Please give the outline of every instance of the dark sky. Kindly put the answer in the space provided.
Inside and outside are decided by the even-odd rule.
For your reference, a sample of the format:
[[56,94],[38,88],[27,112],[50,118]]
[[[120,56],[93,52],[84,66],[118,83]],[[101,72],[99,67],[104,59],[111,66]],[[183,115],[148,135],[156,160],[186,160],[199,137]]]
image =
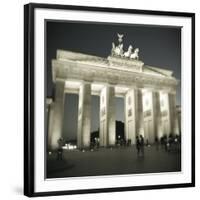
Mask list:
[[[90,54],[106,58],[110,53],[113,41],[117,44],[117,33],[121,33],[124,34],[123,42],[125,51],[131,43],[134,48],[138,47],[140,50],[139,54],[140,58],[145,64],[159,67],[160,68],[168,69],[174,71],[174,76],[180,80],[181,76],[181,27],[175,27],[153,26],[114,24],[99,24],[76,22],[58,22],[48,21],[46,25],[47,41],[46,40],[47,48],[47,96],[51,96],[53,91],[51,76],[51,59],[56,58],[56,50],[61,49]],[[74,109],[78,109],[78,95],[69,95],[65,102],[66,110],[64,120],[64,132],[67,132],[68,138],[77,136],[76,135],[77,114],[75,114]],[[98,97],[92,96],[92,114],[93,118],[92,123],[92,130],[97,130],[99,117],[97,113],[99,109],[98,105],[99,101]],[[117,120],[123,121],[123,99],[116,98],[117,114]],[[179,83],[177,94],[177,105],[181,104],[181,88]]]

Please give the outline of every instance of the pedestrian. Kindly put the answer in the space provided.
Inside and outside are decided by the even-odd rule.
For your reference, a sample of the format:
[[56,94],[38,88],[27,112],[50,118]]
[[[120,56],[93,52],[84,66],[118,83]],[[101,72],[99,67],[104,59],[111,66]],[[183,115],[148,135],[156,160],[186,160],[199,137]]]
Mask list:
[[166,152],[168,151],[168,140],[167,135],[164,135],[163,138],[163,145]]
[[155,140],[156,149],[158,152],[159,148],[159,140],[157,136],[156,135]]
[[62,160],[63,158],[63,154],[62,156],[63,152],[63,148],[62,150],[63,142],[63,138],[59,138],[57,142],[58,142],[57,156],[57,160]]
[[144,156],[144,139],[142,135],[140,135],[140,141],[139,139],[140,143],[140,147],[142,156]]
[[168,140],[167,135],[164,139],[165,151],[168,152],[169,150],[170,143],[169,142],[169,138]]
[[137,154],[139,157],[140,151],[140,141],[138,136],[136,136],[136,144]]

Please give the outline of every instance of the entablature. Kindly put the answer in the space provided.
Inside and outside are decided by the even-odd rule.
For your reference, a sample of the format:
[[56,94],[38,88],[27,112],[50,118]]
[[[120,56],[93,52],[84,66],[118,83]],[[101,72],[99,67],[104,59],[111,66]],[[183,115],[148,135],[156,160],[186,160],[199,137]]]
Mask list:
[[54,82],[56,78],[67,79],[74,79],[87,81],[94,82],[103,82],[112,84],[117,85],[117,84],[134,85],[139,85],[143,87],[151,86],[156,87],[169,87],[176,88],[178,81],[174,77],[170,76],[153,74],[154,73],[148,73],[133,71],[129,71],[116,68],[112,68],[108,66],[101,66],[95,65],[95,63],[92,65],[88,65],[87,63],[83,62],[69,60],[65,59],[67,60],[53,60],[52,63],[52,68],[53,80]]

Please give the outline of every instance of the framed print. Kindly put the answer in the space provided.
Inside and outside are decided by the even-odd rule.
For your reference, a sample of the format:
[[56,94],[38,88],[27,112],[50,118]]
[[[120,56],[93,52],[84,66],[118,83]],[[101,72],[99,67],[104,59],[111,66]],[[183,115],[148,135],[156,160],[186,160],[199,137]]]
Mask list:
[[28,196],[41,196],[138,190],[183,187],[190,187],[195,185],[195,118],[195,93],[194,77],[195,69],[195,13],[168,12],[125,9],[42,4],[29,4],[24,6],[24,170],[24,194]]

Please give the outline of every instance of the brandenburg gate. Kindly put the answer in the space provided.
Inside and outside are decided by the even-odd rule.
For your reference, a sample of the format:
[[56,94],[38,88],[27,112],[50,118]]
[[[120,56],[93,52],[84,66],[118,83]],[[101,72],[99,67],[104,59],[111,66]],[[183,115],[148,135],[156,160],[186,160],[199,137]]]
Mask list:
[[111,53],[107,58],[103,58],[91,55],[62,50],[57,50],[56,59],[52,60],[52,74],[54,86],[54,98],[47,100],[48,122],[48,148],[53,149],[58,148],[58,141],[62,136],[64,109],[65,93],[79,94],[78,113],[77,144],[78,148],[86,148],[90,147],[91,128],[91,95],[100,95],[100,131],[99,135],[100,141],[100,146],[110,146],[115,145],[116,141],[115,118],[115,97],[123,97],[125,109],[125,139],[131,141],[131,144],[135,144],[136,136],[143,135],[145,140],[147,140],[151,143],[155,142],[155,137],[161,138],[164,135],[175,134],[179,134],[180,130],[176,110],[176,89],[179,81],[173,76],[173,72],[168,70],[163,69],[147,65],[139,59],[139,48],[135,49],[130,45],[127,51],[123,51],[123,35],[118,34],[118,43],[116,46],[113,42]]

